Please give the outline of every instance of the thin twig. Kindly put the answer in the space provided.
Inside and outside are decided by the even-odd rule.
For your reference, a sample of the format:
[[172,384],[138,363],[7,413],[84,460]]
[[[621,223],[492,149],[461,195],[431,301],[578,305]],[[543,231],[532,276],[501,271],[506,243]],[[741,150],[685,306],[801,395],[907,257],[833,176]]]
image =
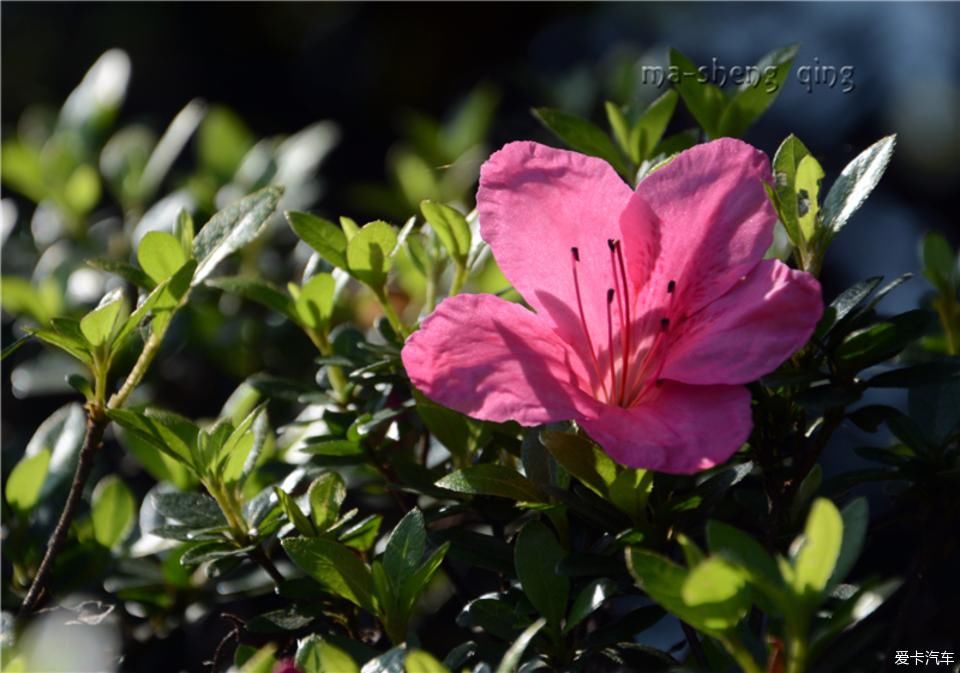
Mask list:
[[100,447],[107,420],[103,413],[96,410],[88,410],[85,438],[79,454],[78,463],[67,499],[37,572],[20,608],[20,615],[32,614],[40,607],[47,596],[46,585],[55,559],[65,543],[71,526],[81,500],[82,494],[93,467],[95,454]]

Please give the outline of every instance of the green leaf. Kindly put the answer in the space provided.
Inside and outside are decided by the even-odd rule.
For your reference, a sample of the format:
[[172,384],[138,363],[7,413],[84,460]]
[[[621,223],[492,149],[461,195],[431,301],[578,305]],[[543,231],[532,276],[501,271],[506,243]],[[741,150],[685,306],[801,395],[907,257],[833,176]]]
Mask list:
[[147,289],[152,289],[155,285],[154,281],[142,270],[124,261],[101,258],[96,259],[87,260],[87,264],[96,269],[117,275],[129,283],[137,287]]
[[955,297],[960,271],[960,265],[946,238],[938,232],[929,232],[924,235],[921,245],[921,254],[923,266],[923,273],[933,286],[942,294],[948,297]]
[[804,240],[812,239],[818,225],[818,217],[820,212],[819,197],[820,184],[825,174],[819,163],[814,157],[807,155],[801,159],[796,170],[796,193],[798,224]]
[[80,330],[87,341],[94,349],[109,344],[119,331],[129,314],[125,298],[122,291],[115,291],[106,295],[97,308],[85,315],[80,321]]
[[794,555],[792,584],[795,593],[806,601],[813,603],[819,599],[835,569],[840,552],[843,536],[843,520],[840,513],[830,500],[819,498],[812,505],[807,520],[804,533],[793,543],[799,547]]
[[454,410],[444,407],[433,402],[414,389],[413,394],[416,401],[416,411],[431,434],[463,464],[475,453],[487,443],[491,436],[490,426],[486,423],[471,418]]
[[99,481],[93,492],[91,514],[94,536],[98,543],[110,550],[123,541],[129,533],[135,520],[137,505],[133,495],[121,479],[114,475],[110,475]]
[[590,122],[565,112],[548,108],[538,108],[533,110],[534,116],[549,130],[572,149],[585,154],[603,159],[622,175],[628,176],[630,172],[624,161],[610,137],[602,130]]
[[408,653],[404,663],[404,669],[405,673],[450,673],[449,669],[428,653],[422,650],[412,650]]
[[756,78],[749,78],[743,82],[724,110],[719,121],[720,131],[723,135],[742,136],[753,122],[774,102],[783,87],[799,47],[795,44],[769,52],[754,66],[757,74]]
[[564,628],[564,633],[568,633],[575,627],[597,610],[608,598],[616,592],[616,585],[612,580],[605,578],[599,578],[592,581],[578,593],[569,612]]
[[352,658],[345,652],[315,634],[311,634],[301,641],[298,646],[295,658],[297,669],[303,673],[360,673],[360,669]]
[[846,166],[832,186],[824,201],[823,208],[823,219],[825,228],[833,234],[837,233],[848,221],[853,214],[863,203],[878,183],[886,169],[895,147],[896,135],[890,135],[879,140],[864,151]]
[[485,463],[455,471],[436,482],[435,486],[459,493],[474,495],[482,495],[502,497],[522,502],[544,502],[544,496],[532,482],[514,470],[500,465]]
[[346,253],[347,249],[347,236],[342,228],[330,221],[304,212],[292,211],[286,211],[285,217],[297,236],[311,247],[323,258],[335,267],[346,269],[347,265]]
[[888,320],[877,323],[851,333],[836,350],[836,358],[844,370],[855,372],[888,359],[898,354],[911,343],[924,335],[932,322],[932,315],[924,310],[918,309],[892,317]]
[[401,520],[391,533],[387,541],[383,557],[383,566],[393,586],[400,586],[416,570],[425,551],[426,545],[426,532],[422,513],[417,509],[412,509]]
[[0,302],[4,311],[16,316],[23,315],[28,315],[41,325],[47,325],[56,316],[63,312],[63,296],[59,282],[52,276],[41,281],[36,286],[26,279],[16,276],[3,276],[0,280]]
[[319,476],[310,486],[308,490],[308,500],[310,504],[310,511],[312,520],[318,531],[324,531],[330,528],[338,519],[341,506],[346,496],[346,486],[341,476],[333,471]]
[[631,144],[637,156],[635,164],[650,158],[660,142],[674,113],[679,97],[675,90],[668,90],[651,102],[637,121],[631,134]]
[[695,626],[708,630],[723,631],[733,628],[743,619],[750,607],[750,596],[744,575],[735,567],[721,557],[711,556],[692,569],[681,586],[681,597],[686,608],[686,613],[695,619]]
[[617,465],[601,450],[592,442],[581,436],[549,430],[541,433],[541,441],[561,466],[600,496],[606,498],[610,486],[616,479],[619,471]]
[[81,164],[72,172],[63,185],[62,198],[69,210],[82,216],[86,214],[99,203],[101,196],[101,186],[99,174],[96,169],[88,164]]
[[614,136],[622,151],[634,164],[639,163],[640,159],[639,154],[639,143],[631,143],[631,130],[629,122],[621,108],[611,101],[605,101],[605,108],[608,121]]
[[759,542],[752,537],[724,523],[712,520],[707,523],[706,531],[708,543],[711,553],[721,555],[740,566],[747,574],[750,580],[770,597],[778,597],[783,591],[783,582],[776,563]]
[[5,489],[5,496],[8,503],[15,509],[21,513],[25,513],[32,509],[38,500],[48,469],[51,456],[51,451],[46,447],[33,455],[23,457],[12,470],[8,478]]
[[541,618],[531,624],[523,632],[511,645],[507,650],[497,668],[495,673],[516,673],[524,652],[533,639],[546,623],[546,620]]
[[427,587],[435,574],[439,569],[450,547],[450,543],[448,541],[435,550],[400,586],[397,604],[406,620],[415,605],[418,597]]
[[321,538],[308,538],[300,537],[283,539],[282,545],[293,562],[317,581],[327,590],[359,606],[371,613],[375,613],[372,595],[373,585],[370,568],[350,549],[342,544]]
[[392,264],[392,255],[398,241],[396,230],[388,223],[381,221],[374,221],[363,226],[348,242],[346,255],[348,272],[354,277],[365,284],[377,293],[381,293],[386,284],[387,276]]
[[653,487],[653,472],[640,469],[632,469],[628,468],[620,471],[608,489],[609,500],[619,509],[633,519],[638,520],[644,517],[646,505]]
[[880,373],[868,379],[865,385],[869,387],[892,388],[910,388],[914,387],[949,383],[956,380],[960,372],[960,360],[956,359],[950,360],[944,360],[920,363]]
[[529,600],[554,631],[559,632],[563,618],[566,613],[570,584],[569,577],[557,573],[557,566],[566,554],[564,550],[548,527],[538,521],[532,521],[525,526],[518,535],[515,547],[515,567],[523,590]]
[[194,454],[199,431],[197,427],[188,420],[175,414],[158,410],[149,409],[138,412],[130,409],[109,409],[107,414],[115,423],[196,472],[201,467],[196,463]]
[[298,322],[308,328],[325,330],[333,313],[336,283],[332,275],[327,273],[318,273],[313,276],[299,289],[295,299],[295,311]]
[[155,283],[159,283],[169,278],[187,262],[187,256],[179,240],[170,233],[159,231],[149,231],[141,240],[137,249],[137,259],[142,269]]
[[284,191],[282,186],[271,186],[238,200],[217,213],[203,226],[193,243],[193,257],[199,261],[191,285],[197,285],[209,276],[217,265],[225,258],[256,238],[274,211]]
[[843,538],[835,566],[826,587],[828,590],[843,581],[852,569],[861,553],[869,525],[869,512],[867,500],[863,497],[859,497],[848,504],[840,513],[842,520],[842,532]]
[[25,328],[27,333],[47,343],[63,350],[80,361],[89,365],[92,361],[86,338],[80,330],[79,320],[65,318],[54,318],[50,321],[53,329],[37,328]]
[[2,154],[0,160],[3,166],[2,178],[4,183],[25,196],[35,203],[39,203],[45,199],[48,191],[45,181],[45,173],[42,159],[39,151],[26,143],[19,140],[8,140],[2,144]]
[[154,507],[165,518],[195,529],[214,528],[225,526],[227,522],[215,500],[207,495],[195,492],[174,492],[160,493],[154,492],[152,496]]
[[424,217],[434,230],[444,247],[457,264],[462,267],[466,265],[471,245],[471,231],[466,219],[460,212],[453,208],[444,204],[426,200],[421,202],[420,207]]
[[195,227],[193,219],[190,213],[185,209],[181,209],[174,224],[173,231],[174,237],[178,240],[185,255],[189,253],[193,250],[193,244],[195,237]]
[[228,108],[221,106],[212,106],[207,112],[197,133],[197,145],[201,165],[215,174],[221,181],[226,182],[233,178],[243,158],[254,143],[254,137],[239,116]]
[[234,276],[207,279],[204,284],[255,302],[274,310],[292,320],[296,319],[294,302],[289,295],[266,281],[260,279]]
[[718,122],[726,103],[726,99],[722,91],[712,83],[698,81],[701,77],[696,65],[676,49],[671,49],[669,55],[671,74],[671,79],[690,113],[709,137],[716,138],[720,135]]
[[274,492],[281,505],[281,507],[288,520],[296,529],[300,534],[308,538],[312,538],[316,536],[318,532],[311,521],[303,512],[300,508],[295,499],[278,486],[274,486]]
[[[807,208],[811,201],[818,202],[819,182],[815,181],[811,184],[809,179],[812,166],[808,165],[807,171],[804,175],[805,181],[801,182],[797,177],[801,163],[809,158],[818,166],[803,143],[795,136],[791,134],[782,142],[773,159],[774,186],[779,214],[791,242],[798,246],[802,245],[805,239],[800,227],[800,205],[801,191],[805,194]],[[822,178],[822,168],[819,172]],[[812,174],[816,174],[815,169]]]

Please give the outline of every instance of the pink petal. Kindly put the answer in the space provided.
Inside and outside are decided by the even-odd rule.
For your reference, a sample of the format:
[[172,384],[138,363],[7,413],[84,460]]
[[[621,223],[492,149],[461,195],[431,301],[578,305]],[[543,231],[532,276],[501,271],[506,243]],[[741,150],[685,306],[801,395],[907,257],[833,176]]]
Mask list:
[[573,275],[572,248],[577,247],[580,258],[578,269],[584,313],[596,349],[606,344],[607,289],[615,287],[607,241],[620,237],[620,218],[631,197],[631,190],[607,163],[599,159],[530,142],[517,142],[506,145],[482,166],[477,201],[482,237],[488,242],[503,273],[531,307],[569,343],[575,346],[581,359],[591,361],[579,315]]
[[752,428],[749,391],[741,386],[695,386],[666,380],[637,406],[628,409],[607,405],[596,405],[593,418],[581,418],[579,422],[589,435],[616,461],[627,466],[678,474],[693,473],[726,461],[747,439]]
[[761,260],[771,242],[776,216],[762,185],[772,179],[768,158],[762,152],[739,140],[724,138],[696,146],[679,154],[665,166],[655,171],[638,184],[634,198],[643,201],[659,219],[659,233],[647,230],[652,218],[623,218],[622,229],[625,249],[648,246],[651,239],[659,241],[659,256],[652,277],[644,266],[632,264],[630,270],[636,284],[655,296],[652,304],[659,305],[665,296],[669,281],[675,281],[676,293],[671,301],[684,304],[688,312],[695,311],[725,291]]
[[819,283],[809,274],[791,269],[779,261],[768,260],[761,263],[722,296],[685,321],[671,327],[678,333],[667,352],[667,359],[661,377],[694,384],[740,384],[750,382],[772,371],[807,342],[821,316],[823,308]]
[[402,351],[403,364],[413,384],[432,400],[478,419],[500,422],[514,420],[524,426],[571,419],[593,402],[577,386],[576,380],[583,380],[579,362],[571,356],[569,348],[537,315],[519,305],[486,294],[462,294],[445,300],[422,324],[421,328],[408,339]]

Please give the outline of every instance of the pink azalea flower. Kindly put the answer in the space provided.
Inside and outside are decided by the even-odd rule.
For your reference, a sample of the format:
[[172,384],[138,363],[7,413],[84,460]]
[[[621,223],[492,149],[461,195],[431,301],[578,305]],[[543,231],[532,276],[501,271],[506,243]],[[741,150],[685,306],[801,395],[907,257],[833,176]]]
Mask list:
[[273,673],[300,673],[300,670],[296,666],[293,658],[286,658],[277,661],[273,669]]
[[527,426],[574,419],[612,458],[625,465],[675,473],[693,473],[724,461],[746,441],[751,429],[750,395],[744,385],[775,369],[807,341],[823,311],[819,284],[812,276],[763,257],[771,242],[776,217],[762,186],[773,177],[765,154],[735,139],[721,139],[689,149],[641,181],[635,192],[602,160],[529,142],[509,143],[483,165],[477,198],[481,232],[505,275],[533,310],[487,294],[462,294],[444,301],[405,345],[401,356],[412,382],[431,399],[475,418],[498,422],[513,420]]

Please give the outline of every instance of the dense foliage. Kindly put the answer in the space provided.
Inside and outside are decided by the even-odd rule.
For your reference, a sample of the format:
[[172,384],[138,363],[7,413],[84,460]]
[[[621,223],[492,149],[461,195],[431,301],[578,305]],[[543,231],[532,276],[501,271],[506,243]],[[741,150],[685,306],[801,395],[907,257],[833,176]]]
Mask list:
[[[20,398],[74,394],[31,434],[5,440],[3,475],[3,671],[75,670],[77,653],[48,647],[50,633],[76,633],[121,670],[273,670],[326,671],[769,671],[874,671],[892,662],[893,651],[925,645],[901,641],[921,579],[955,563],[960,506],[960,263],[943,236],[929,233],[920,246],[929,293],[914,311],[885,316],[881,300],[909,279],[874,276],[832,298],[810,342],[771,375],[751,384],[754,431],[729,462],[690,477],[620,467],[570,422],[535,428],[477,421],[430,401],[410,385],[399,356],[405,340],[445,296],[482,291],[516,299],[479,236],[472,195],[497,97],[479,88],[444,122],[417,117],[406,142],[391,155],[389,184],[356,190],[396,222],[324,218],[309,212],[323,190],[316,171],[337,136],[331,123],[318,123],[286,138],[256,139],[234,112],[194,100],[159,134],[143,125],[117,125],[130,66],[123,52],[103,55],[57,114],[32,108],[3,145],[3,182],[18,197],[3,200],[4,378]],[[609,131],[560,110],[537,108],[534,116],[570,149],[605,159],[631,186],[691,145],[721,136],[741,136],[775,99],[797,51],[791,46],[763,58],[778,86],[725,90],[687,76],[645,107],[606,103]],[[839,175],[829,177],[800,140],[790,134],[772,157],[775,183],[768,193],[780,219],[780,234],[770,253],[816,276],[839,229],[869,225],[852,216],[878,183],[895,148],[893,135],[865,148]],[[892,520],[914,521],[929,533],[908,564],[886,568],[876,533]],[[823,470],[834,432],[845,422],[878,435],[858,450],[866,468]],[[888,405],[861,401],[876,389],[907,391]],[[670,65],[693,74],[697,66],[673,50]],[[681,103],[698,127],[675,131]],[[949,649],[944,629],[928,645]],[[865,493],[879,504],[884,517],[872,516]]]

